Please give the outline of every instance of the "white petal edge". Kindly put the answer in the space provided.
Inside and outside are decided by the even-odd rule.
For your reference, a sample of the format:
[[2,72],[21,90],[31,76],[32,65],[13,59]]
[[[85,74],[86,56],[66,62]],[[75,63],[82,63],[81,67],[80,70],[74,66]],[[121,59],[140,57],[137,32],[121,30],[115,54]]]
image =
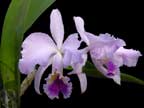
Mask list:
[[121,81],[120,70],[118,70],[116,76],[115,74],[112,78],[116,84],[121,85]]

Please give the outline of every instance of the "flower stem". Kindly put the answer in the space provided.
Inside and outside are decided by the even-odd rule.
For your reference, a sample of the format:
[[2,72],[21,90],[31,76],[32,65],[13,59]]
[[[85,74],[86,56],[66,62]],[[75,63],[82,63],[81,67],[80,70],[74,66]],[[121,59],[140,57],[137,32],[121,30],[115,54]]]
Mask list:
[[23,81],[21,85],[20,94],[21,97],[25,92],[27,89],[31,84],[34,78],[36,71],[35,69],[34,71],[33,71],[29,74],[27,76]]

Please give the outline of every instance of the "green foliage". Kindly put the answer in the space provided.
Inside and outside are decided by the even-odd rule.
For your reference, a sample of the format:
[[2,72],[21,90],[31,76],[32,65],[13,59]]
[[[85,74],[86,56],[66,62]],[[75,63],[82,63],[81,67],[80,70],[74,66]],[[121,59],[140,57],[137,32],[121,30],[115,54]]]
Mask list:
[[[12,0],[9,7],[6,15],[2,32],[1,46],[0,53],[1,53],[0,58],[1,63],[0,67],[1,77],[3,81],[3,84],[4,88],[7,92],[12,91],[15,93],[15,97],[19,97],[20,79],[20,74],[18,70],[18,60],[20,56],[20,52],[22,40],[23,40],[23,36],[26,31],[45,10],[55,1],[53,0]],[[16,100],[18,101],[19,99],[17,98]],[[9,93],[8,94],[9,96]]]
[[[92,77],[99,78],[107,78],[101,74],[94,66],[92,63],[88,62],[87,62],[85,67],[84,68],[84,73],[85,71],[87,75]],[[130,75],[123,73],[121,73],[121,80],[125,82],[133,83],[137,84],[144,85],[144,81],[140,79]]]

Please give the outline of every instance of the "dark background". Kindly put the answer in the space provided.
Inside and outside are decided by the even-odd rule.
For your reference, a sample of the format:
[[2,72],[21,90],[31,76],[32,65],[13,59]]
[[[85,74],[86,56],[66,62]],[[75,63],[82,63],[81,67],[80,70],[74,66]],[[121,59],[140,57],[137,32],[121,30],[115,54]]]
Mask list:
[[[127,44],[126,48],[131,48],[135,49],[140,50],[143,55],[144,50],[143,39],[143,14],[143,10],[142,3],[137,0],[137,2],[125,0],[118,1],[104,0],[56,0],[56,2],[42,14],[29,30],[25,33],[25,37],[33,32],[42,32],[50,34],[49,23],[50,25],[49,17],[52,9],[58,8],[61,12],[65,28],[65,37],[72,33],[77,32],[74,25],[73,16],[80,16],[84,18],[85,22],[85,26],[86,30],[97,35],[100,33],[109,33],[125,40]],[[74,87],[73,92],[71,98],[65,100],[61,98],[58,100],[49,100],[45,94],[41,96],[36,94],[33,87],[33,83],[29,88],[21,99],[21,104],[22,108],[32,108],[36,106],[53,108],[63,108],[76,107],[88,105],[88,107],[98,106],[98,105],[102,106],[106,105],[109,107],[114,107],[116,102],[117,106],[122,105],[123,107],[126,103],[130,105],[136,104],[137,106],[143,104],[141,100],[144,100],[144,87],[139,85],[123,82],[121,86],[119,86],[109,79],[99,79],[88,77],[88,86],[87,91],[83,94],[80,93],[80,89],[77,77],[73,76],[71,77]],[[121,67],[121,71],[135,76],[144,80],[144,57],[140,57],[137,67],[133,68]],[[1,30],[5,14],[10,0],[0,0],[0,30]],[[22,75],[22,79],[26,76]]]

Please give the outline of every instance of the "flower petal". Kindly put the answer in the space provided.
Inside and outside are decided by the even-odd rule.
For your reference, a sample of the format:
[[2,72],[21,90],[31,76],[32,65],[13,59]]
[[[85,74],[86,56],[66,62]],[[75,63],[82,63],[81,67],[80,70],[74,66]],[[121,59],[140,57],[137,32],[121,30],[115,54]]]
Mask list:
[[122,39],[116,38],[113,36],[107,33],[98,35],[98,36],[88,32],[86,32],[86,34],[89,40],[91,45],[94,44],[93,47],[94,47],[96,43],[98,46],[106,45],[104,46],[110,46],[115,45],[117,49],[118,48],[121,47],[126,45],[126,44]]
[[98,70],[105,76],[107,76],[107,72],[108,72],[106,68],[104,68],[103,63],[101,61],[94,58],[92,58],[92,61],[97,69]]
[[72,92],[72,83],[70,82],[70,78],[65,76],[66,77],[62,77],[62,82],[63,80],[64,85],[61,85],[61,92],[63,93],[64,99],[65,99],[69,98]]
[[[132,49],[126,49],[122,47],[121,47],[115,52],[114,56],[115,54],[115,59],[119,59],[119,61],[120,61],[122,62],[123,60],[123,64],[129,67],[136,66],[137,62],[139,57],[142,56],[140,52]],[[121,58],[121,61],[120,59]]]
[[99,37],[100,41],[104,43],[110,45],[108,44],[112,44],[113,41],[115,45],[116,43],[117,47],[125,46],[126,44],[122,39],[116,38],[113,36],[107,33],[103,34],[100,34]]
[[87,81],[86,74],[84,73],[80,73],[78,74],[77,74],[80,82],[81,92],[82,93],[84,93],[86,91],[87,87]]
[[52,73],[56,72],[60,74],[60,76],[63,72],[63,59],[61,54],[59,53],[58,53],[54,56],[52,66]]
[[63,53],[63,59],[64,67],[67,68],[65,67],[70,66],[71,62],[72,54],[74,52],[80,47],[81,41],[78,40],[78,34],[76,33],[69,35],[67,39],[65,41],[63,45],[62,51]]
[[80,47],[81,41],[78,40],[78,34],[76,33],[69,35],[67,39],[64,41],[63,46],[63,50],[69,49],[70,50],[76,50]]
[[61,48],[64,36],[64,30],[62,18],[61,14],[58,9],[54,9],[51,14],[50,17],[50,27],[52,36],[56,43],[59,49]]
[[72,53],[71,61],[71,65],[73,69],[73,71],[69,73],[69,75],[73,74],[77,74],[79,79],[81,88],[81,92],[84,93],[86,91],[87,85],[87,79],[85,74],[83,72],[82,74],[82,69],[86,62],[87,58],[87,52],[86,54],[87,50],[85,49],[81,49],[83,50],[76,50],[76,51]]
[[80,50],[76,50],[73,52],[71,52],[72,56],[71,54],[72,58],[71,56],[71,62],[70,66],[72,66],[73,70],[71,73],[68,74],[77,74],[82,72],[82,68],[85,64],[87,60],[87,48],[85,48]]
[[63,61],[64,68],[66,68],[71,65],[71,62],[72,54],[69,50],[65,50],[64,52]]
[[115,75],[111,77],[114,81],[116,83],[119,85],[121,84],[121,83],[120,70],[118,69]]
[[106,64],[103,64],[102,61],[97,60],[93,58],[92,60],[95,66],[99,71],[100,72],[105,76],[108,78],[110,78],[114,80],[114,82],[115,82],[120,85],[120,79],[121,81],[120,76],[120,72],[119,67],[115,65],[115,67],[113,63],[112,65],[110,61],[110,64],[107,64],[109,66],[111,66],[106,68],[104,65],[106,65]]
[[49,58],[56,53],[56,47],[53,41],[47,34],[41,33],[33,33],[29,35],[24,41],[22,45],[23,50],[21,51],[22,57],[19,61],[19,68],[21,73],[26,74],[27,74],[33,71],[36,65],[39,64],[41,66],[47,66]]
[[51,63],[49,61],[49,64],[47,66],[43,67],[41,66],[39,67],[37,72],[36,73],[34,81],[34,86],[35,90],[38,94],[42,94],[40,93],[40,89],[39,86],[40,88],[40,83],[42,76],[44,72]]
[[88,48],[83,48],[85,49],[77,50],[65,50],[63,62],[64,63],[64,67],[71,66],[73,67],[74,71],[73,70],[74,74],[77,70],[77,72],[81,72],[80,69],[81,71],[80,67],[81,68],[85,65],[87,58],[87,56]]
[[46,85],[45,83],[43,87],[44,91],[50,99],[59,98],[59,93],[61,92],[63,95],[65,99],[70,97],[70,96],[72,92],[72,83],[71,83],[69,78],[67,77],[63,77],[65,76],[60,77],[59,74],[55,73],[54,74],[50,74],[46,80],[47,81]]
[[90,45],[90,52],[91,56],[95,56],[96,59],[101,59],[110,58],[112,57],[114,52],[119,48],[120,48],[120,47],[125,45],[125,42],[123,40],[119,39],[117,39],[113,37],[109,34],[105,33],[107,34],[100,34],[100,36],[96,37],[95,40],[94,39],[92,43],[94,43]]
[[87,58],[87,54],[85,53],[85,49],[81,50],[78,50],[74,53],[73,54],[71,60],[71,65],[73,68],[73,72],[71,73],[78,74],[82,72],[83,65],[84,66],[86,64]]
[[74,21],[75,21],[76,28],[81,37],[84,42],[86,42],[87,45],[89,45],[89,41],[85,33],[84,24],[84,20],[80,17],[74,17]]
[[43,87],[44,91],[49,98],[53,100],[55,98],[59,99],[57,98],[59,98],[59,94],[60,90],[58,82],[59,82],[59,78],[58,74],[54,73],[52,75],[51,73],[48,77],[47,79],[46,77],[46,84],[43,85]]
[[89,40],[91,46],[93,44],[97,41],[98,37],[98,36],[88,32],[86,32],[87,37]]

